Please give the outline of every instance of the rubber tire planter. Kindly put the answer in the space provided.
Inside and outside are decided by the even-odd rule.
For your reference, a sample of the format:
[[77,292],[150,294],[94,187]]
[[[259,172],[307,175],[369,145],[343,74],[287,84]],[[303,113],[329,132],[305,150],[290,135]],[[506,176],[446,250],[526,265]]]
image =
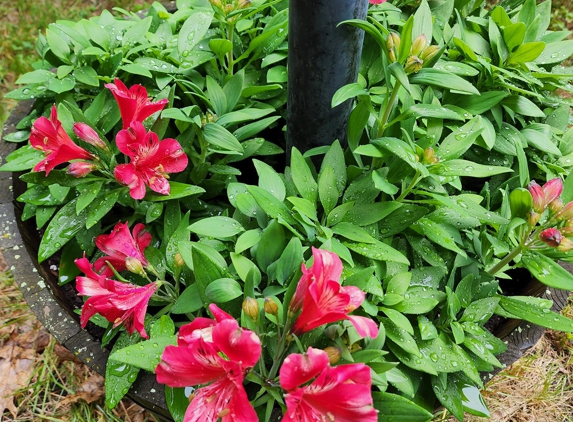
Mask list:
[[[75,307],[64,294],[55,277],[50,270],[47,262],[38,263],[37,255],[40,238],[36,227],[31,221],[21,222],[23,204],[13,200],[25,191],[27,185],[19,179],[19,173],[8,173],[0,172],[0,250],[13,274],[15,280],[26,301],[39,320],[57,341],[73,353],[90,368],[101,375],[105,375],[105,369],[110,350],[101,347],[100,339],[95,338],[80,326],[79,317],[74,311]],[[508,343],[508,350],[497,357],[505,365],[510,365],[522,356],[525,351],[535,345],[546,329],[523,321],[507,320],[498,327],[494,333]],[[164,386],[157,383],[154,374],[141,371],[127,396],[162,421],[172,421],[165,399]],[[533,279],[524,289],[523,294],[545,297],[554,301],[553,310],[559,312],[565,305],[569,295],[568,291],[550,289]],[[34,101],[21,101],[10,115],[3,129],[2,138],[17,131],[16,124],[32,110]],[[6,156],[20,145],[0,140],[0,164],[4,163]],[[494,375],[497,371],[491,373],[481,373],[485,381]],[[573,264],[562,264],[568,271],[573,272]]]

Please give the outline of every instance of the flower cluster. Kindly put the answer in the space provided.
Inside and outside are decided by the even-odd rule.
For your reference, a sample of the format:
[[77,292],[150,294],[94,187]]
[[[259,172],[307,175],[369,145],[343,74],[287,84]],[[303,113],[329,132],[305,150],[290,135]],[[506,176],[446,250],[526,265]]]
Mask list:
[[[128,188],[133,199],[141,199],[146,195],[146,187],[165,196],[170,194],[169,174],[183,171],[187,167],[188,159],[178,141],[170,138],[160,140],[154,132],[146,130],[142,122],[154,113],[160,111],[168,103],[167,98],[151,103],[146,89],[140,85],[135,85],[128,89],[120,80],[116,79],[114,84],[106,84],[116,99],[122,119],[123,129],[118,132],[115,142],[119,150],[130,162],[116,165],[113,169],[113,179]],[[30,142],[33,147],[43,152],[47,156],[34,167],[34,171],[45,171],[47,176],[57,165],[70,162],[67,173],[75,177],[82,177],[96,170],[100,170],[104,175],[108,175],[107,171],[110,164],[101,157],[109,157],[110,149],[94,129],[85,123],[79,122],[74,124],[73,131],[80,140],[94,147],[92,153],[73,142],[62,126],[57,114],[57,109],[53,105],[50,118],[40,117],[34,123],[31,131]],[[94,151],[101,152],[101,156]]]
[[[541,220],[542,224],[536,230],[539,234],[538,238],[542,243],[535,244],[536,238],[530,245],[531,248],[548,246],[556,249],[561,252],[567,252],[573,248],[573,211],[573,200],[564,206],[561,196],[563,189],[563,181],[559,178],[555,178],[550,180],[542,186],[533,181],[529,183],[528,190],[531,195],[532,201],[532,209],[528,214],[528,222],[531,227],[535,227]],[[545,215],[544,221],[541,219]]]

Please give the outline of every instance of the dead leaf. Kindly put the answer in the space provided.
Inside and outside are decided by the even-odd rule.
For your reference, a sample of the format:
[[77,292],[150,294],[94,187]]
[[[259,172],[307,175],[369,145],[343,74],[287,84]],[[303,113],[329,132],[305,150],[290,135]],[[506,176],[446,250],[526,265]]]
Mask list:
[[76,393],[68,396],[58,403],[57,408],[82,400],[89,404],[90,403],[97,401],[104,397],[105,393],[104,386],[104,378],[98,374],[93,374],[88,378],[86,379]]
[[58,357],[57,365],[59,366],[62,362],[70,361],[78,364],[82,364],[81,360],[80,360],[71,352],[63,346],[59,344],[55,344],[54,348],[54,352]]
[[21,348],[12,341],[0,348],[0,374],[3,374],[0,378],[0,416],[4,413],[5,409],[9,410],[15,418],[18,414],[18,410],[14,404],[14,392],[23,387],[27,386],[34,367],[35,350]]

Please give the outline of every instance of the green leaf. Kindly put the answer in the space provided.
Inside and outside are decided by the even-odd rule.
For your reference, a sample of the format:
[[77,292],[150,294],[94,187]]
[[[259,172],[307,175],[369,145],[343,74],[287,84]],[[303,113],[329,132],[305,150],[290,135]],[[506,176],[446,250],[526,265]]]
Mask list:
[[480,92],[469,82],[460,77],[449,72],[431,68],[424,68],[417,73],[410,76],[410,83],[416,84],[436,86],[452,90],[462,94],[473,95],[480,95]]
[[120,65],[120,69],[125,71],[125,72],[146,77],[151,78],[153,77],[152,73],[147,69],[139,65],[135,64],[130,64]]
[[77,198],[74,198],[59,210],[50,222],[41,240],[38,252],[38,261],[42,262],[49,258],[61,248],[81,230],[85,226],[86,220],[86,214],[85,210],[78,215],[76,212],[76,206]]
[[501,101],[501,104],[522,115],[532,117],[540,117],[544,118],[546,117],[542,110],[539,109],[532,101],[527,98],[523,96],[517,95],[513,95],[507,97]]
[[225,303],[230,301],[238,297],[244,295],[240,284],[236,280],[229,278],[222,278],[212,281],[206,288],[205,293],[208,299],[216,303]]
[[85,226],[88,230],[92,227],[111,210],[117,201],[119,197],[122,188],[109,192],[105,191],[105,192],[99,194],[97,198],[93,201],[93,206],[87,209],[87,217],[85,217]]
[[84,83],[84,84],[97,87],[100,81],[99,81],[97,72],[90,66],[84,66],[77,69],[73,72],[74,77],[80,82]]
[[213,281],[225,277],[226,268],[221,265],[218,258],[222,259],[223,264],[225,263],[224,259],[215,251],[217,259],[211,256],[205,245],[194,243],[192,245],[192,257],[193,269],[195,276],[195,283],[197,286],[199,295],[205,307],[209,305],[210,301],[206,295],[206,287]]
[[337,234],[347,239],[352,240],[356,242],[363,243],[374,243],[375,239],[370,236],[367,231],[358,226],[345,222],[340,222],[332,228],[333,233]]
[[543,42],[530,42],[519,45],[515,51],[510,54],[507,60],[506,64],[509,65],[519,63],[527,63],[533,61],[544,51],[546,44]]
[[337,192],[342,193],[346,187],[347,177],[347,169],[343,150],[338,140],[334,140],[324,157],[321,166],[319,176],[327,166],[330,166],[334,173],[337,186]]
[[211,24],[214,15],[212,11],[197,11],[188,17],[186,21],[183,24],[179,32],[177,48],[180,56],[187,57],[193,49],[203,38],[207,32]]
[[297,189],[301,196],[309,201],[313,204],[316,204],[318,193],[318,187],[316,182],[308,165],[302,155],[295,146],[292,148],[291,161],[292,179]]
[[216,38],[218,39],[211,39],[209,42],[209,47],[215,54],[220,55],[224,55],[231,51],[233,47],[233,46],[232,42],[226,39],[220,38]]
[[267,73],[267,82],[270,83],[286,83],[287,81],[287,68],[284,66],[279,65],[274,67],[270,68]]
[[417,356],[422,356],[418,348],[417,343],[413,337],[404,330],[396,326],[390,319],[381,317],[379,319],[385,327],[387,337],[391,340],[402,349],[406,352],[412,355]]
[[483,298],[485,299],[480,299],[473,302],[465,309],[462,318],[461,316],[460,322],[468,321],[469,322],[475,322],[481,324],[487,322],[494,312],[499,302],[499,298]]
[[[140,369],[126,363],[109,360],[106,365],[105,384],[105,393],[106,404],[111,410],[115,407],[127,393],[132,384],[136,379]],[[141,337],[137,335],[129,335],[125,332],[122,332],[113,346],[112,353],[124,348],[135,344],[139,342]]]
[[203,128],[204,140],[213,146],[215,151],[230,154],[243,154],[243,148],[238,139],[225,128],[215,123],[207,123]]
[[543,327],[549,328],[553,330],[568,332],[573,332],[573,320],[554,312],[553,312],[546,308],[537,307],[520,300],[510,297],[500,296],[499,306],[505,311],[517,318],[525,320]]
[[259,160],[253,159],[253,163],[259,177],[259,181],[258,185],[263,189],[269,192],[274,196],[280,201],[284,201],[286,194],[286,189],[283,181],[279,174],[269,165]]
[[249,192],[263,211],[269,216],[274,219],[281,217],[289,224],[296,224],[296,220],[293,218],[289,209],[284,203],[280,201],[269,192],[257,186],[246,186]]
[[453,97],[454,99],[452,103],[458,107],[465,110],[469,113],[475,115],[482,114],[489,110],[510,94],[506,92],[500,91],[485,91],[487,92],[482,92],[480,96],[471,96],[461,95]]
[[268,127],[280,118],[280,116],[274,116],[259,120],[243,126],[234,131],[233,134],[239,141],[243,141],[248,139],[256,135],[260,132]]
[[138,43],[142,43],[146,42],[145,36],[149,29],[153,20],[152,16],[149,16],[141,20],[135,22],[124,34],[122,40],[122,46],[133,46]]
[[259,243],[263,232],[259,229],[252,229],[254,230],[249,230],[241,234],[237,239],[235,246],[235,253],[239,254],[248,249]]
[[264,231],[256,251],[256,258],[259,268],[266,273],[268,266],[278,259],[281,255],[286,247],[287,243],[283,227],[274,219]]
[[409,260],[399,251],[382,242],[376,240],[372,243],[360,243],[344,242],[343,244],[355,253],[375,260],[402,263],[408,265],[410,264]]
[[57,32],[52,29],[48,28],[46,31],[46,38],[49,46],[52,52],[60,59],[65,63],[70,63],[70,48],[66,41],[64,37]]
[[431,167],[432,172],[444,176],[458,176],[481,177],[490,177],[499,174],[513,172],[511,168],[496,166],[487,166],[475,163],[475,162],[465,160],[455,159]]
[[543,51],[534,61],[534,63],[544,65],[558,64],[561,63],[568,58],[573,54],[573,40],[568,40],[564,41],[553,42],[548,44]]
[[325,214],[328,214],[336,205],[339,199],[338,184],[334,171],[330,165],[328,165],[320,172],[318,179],[318,191],[320,202],[324,209]]
[[166,346],[171,345],[176,345],[177,341],[176,336],[171,336],[169,337],[160,337],[144,341],[137,344],[128,346],[112,353],[109,358],[110,360],[123,363],[128,364],[134,367],[140,368],[153,373],[156,367],[159,363],[163,352]]
[[435,308],[444,296],[443,292],[430,288],[418,286],[411,286],[404,295],[404,300],[394,306],[394,309],[405,314],[416,314],[414,315],[426,314]]
[[76,206],[76,211],[78,214],[84,209],[91,204],[98,194],[103,186],[103,181],[97,181],[85,186],[80,189],[80,194],[77,201]]
[[160,201],[167,201],[173,199],[177,199],[205,192],[205,190],[198,186],[177,182],[169,181],[170,189],[170,195],[165,195],[151,191],[148,192],[144,198],[145,201],[151,201],[155,202]]
[[211,76],[207,75],[206,80],[207,94],[210,100],[212,106],[216,114],[220,116],[224,115],[227,111],[227,100],[225,94],[223,90]]
[[198,285],[195,283],[187,287],[181,294],[173,306],[171,310],[171,314],[184,314],[197,311],[203,308],[203,302],[199,294]]
[[216,238],[228,238],[236,235],[245,230],[240,223],[234,219],[229,217],[216,216],[202,219],[190,225],[187,229],[199,235]]
[[421,218],[412,225],[415,230],[420,231],[432,241],[437,244],[443,247],[459,254],[464,257],[467,257],[466,252],[459,247],[450,233],[441,225],[432,221],[427,218]]
[[278,261],[276,272],[277,281],[282,285],[294,274],[297,269],[299,269],[303,260],[303,250],[301,242],[297,237],[292,237],[280,257]]
[[456,129],[443,140],[440,144],[436,154],[440,159],[445,161],[460,157],[473,145],[478,136],[480,136],[484,129],[479,118],[474,118],[464,125]]
[[368,93],[363,86],[358,83],[350,83],[352,84],[345,85],[338,89],[332,97],[331,106],[333,108],[343,103],[349,99],[361,95],[368,95]]
[[456,120],[460,121],[465,120],[463,116],[454,111],[439,105],[431,104],[414,104],[399,116],[388,124],[391,125],[396,122],[412,118],[413,117],[418,117],[442,119]]
[[185,394],[185,388],[173,388],[165,385],[165,397],[168,409],[171,415],[175,422],[183,422],[186,411],[189,405],[189,398]]
[[550,287],[567,290],[569,291],[573,290],[573,276],[556,262],[547,256],[530,251],[522,256],[522,261],[524,265],[538,281]]
[[[40,151],[35,149],[29,145],[23,147],[18,149],[9,155],[6,159],[7,162],[0,167],[0,171],[11,172],[27,170],[31,169],[37,165],[46,156]],[[37,173],[45,176],[45,172]]]
[[414,39],[420,35],[425,35],[426,38],[430,43],[432,39],[432,29],[433,27],[432,12],[426,0],[422,0],[414,14],[414,19],[412,31],[412,39]]

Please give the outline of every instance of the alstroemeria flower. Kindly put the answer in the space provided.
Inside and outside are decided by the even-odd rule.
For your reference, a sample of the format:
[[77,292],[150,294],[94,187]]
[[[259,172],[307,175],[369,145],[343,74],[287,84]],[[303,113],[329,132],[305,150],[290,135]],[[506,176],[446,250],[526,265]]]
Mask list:
[[[371,388],[372,382],[370,368],[362,363],[341,365],[331,368],[326,352],[309,347],[306,354],[291,354],[285,359],[280,371],[280,381],[282,388],[288,392],[285,397],[287,411],[282,421],[287,422],[310,422],[325,421],[348,422],[378,422],[378,412],[374,409]],[[312,380],[310,384],[304,385]]]
[[102,140],[94,129],[85,123],[81,122],[75,122],[73,128],[74,132],[78,138],[91,145],[95,147],[103,150],[108,151],[108,148],[105,142]]
[[168,99],[162,99],[154,103],[150,101],[146,88],[137,84],[128,89],[122,81],[116,78],[113,84],[106,84],[105,87],[111,90],[118,104],[122,118],[123,124],[123,129],[128,128],[133,121],[142,122],[154,113],[163,109],[168,102]]
[[541,186],[534,181],[531,181],[528,185],[528,189],[532,196],[533,202],[533,208],[535,212],[542,213],[550,203],[557,199],[561,195],[563,188],[563,181],[559,178],[555,178],[550,180]]
[[149,300],[157,288],[156,283],[151,283],[144,286],[139,286],[110,279],[104,275],[96,273],[88,259],[84,257],[74,261],[78,267],[85,275],[76,277],[76,287],[80,295],[89,296],[82,308],[80,320],[82,327],[85,327],[90,318],[98,313],[116,326],[123,324],[130,335],[136,330],[144,338],[149,338],[143,325]]
[[542,241],[551,247],[555,247],[559,246],[563,238],[562,233],[558,229],[554,228],[549,228],[542,231],[539,236]]
[[64,129],[58,118],[55,104],[51,110],[50,118],[40,117],[35,121],[32,127],[30,137],[30,143],[32,147],[41,151],[47,156],[34,167],[33,171],[37,172],[41,171],[45,171],[47,176],[53,168],[60,164],[78,159],[85,160],[90,160],[95,159],[90,153],[73,142]]
[[101,270],[101,274],[105,276],[112,276],[113,272],[106,263],[107,260],[118,272],[126,269],[126,257],[136,258],[145,268],[148,264],[144,254],[145,249],[149,246],[152,240],[151,234],[145,230],[144,224],[140,223],[136,224],[133,229],[133,236],[127,223],[118,222],[109,235],[100,235],[95,238],[95,245],[107,255],[96,259],[94,266],[97,272]]
[[303,276],[293,298],[296,306],[291,305],[290,310],[297,309],[302,297],[302,311],[296,320],[291,331],[295,333],[305,333],[322,325],[342,320],[350,320],[360,335],[374,337],[378,336],[378,326],[372,319],[348,314],[361,305],[365,297],[365,293],[355,286],[341,286],[339,281],[342,271],[342,264],[339,257],[335,254],[327,251],[312,248],[314,259],[313,266],[307,270],[303,263],[302,269]]
[[93,163],[84,161],[76,161],[71,163],[68,167],[66,172],[70,175],[77,178],[83,177],[85,176],[94,170],[97,169],[97,165]]
[[168,173],[174,173],[183,171],[187,167],[188,159],[177,140],[169,138],[159,141],[157,134],[147,131],[141,122],[132,122],[130,128],[119,131],[115,140],[119,150],[130,158],[131,162],[127,164],[121,164],[115,167],[114,174],[117,180],[129,187],[132,198],[141,199],[145,196],[146,186],[154,191],[168,196],[171,190],[168,181]]
[[260,339],[251,331],[240,328],[236,320],[212,303],[209,308],[215,317],[216,321],[206,318],[198,318],[180,329],[177,346],[167,346],[156,369],[157,381],[172,387],[184,387],[203,385],[195,391],[184,418],[184,422],[215,422],[220,419],[224,422],[252,422],[258,420],[256,413],[250,403],[243,386],[244,375],[257,363],[261,353]]
[[369,3],[372,4],[380,4],[385,2],[388,0],[369,0]]

